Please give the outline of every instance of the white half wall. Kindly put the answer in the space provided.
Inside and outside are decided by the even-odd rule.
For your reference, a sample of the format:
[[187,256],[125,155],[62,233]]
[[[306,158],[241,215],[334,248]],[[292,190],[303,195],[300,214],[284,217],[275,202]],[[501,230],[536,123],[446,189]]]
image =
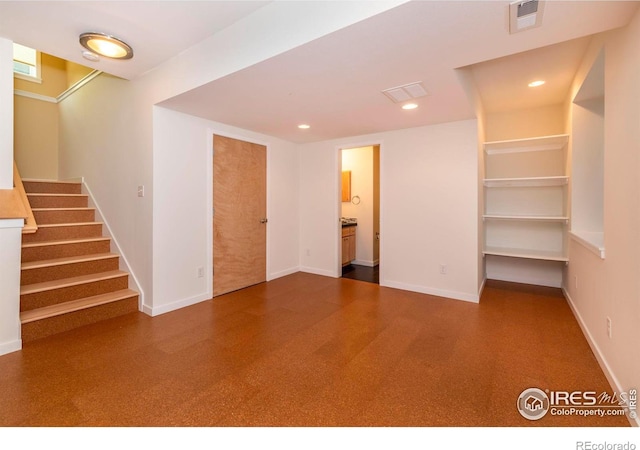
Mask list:
[[[21,349],[20,296],[21,233],[24,225],[24,219],[0,219],[0,355]],[[13,50],[12,41],[0,37],[0,189],[5,190],[13,189]]]
[[[267,149],[267,278],[272,279],[298,271],[298,155],[293,144],[271,137],[213,122],[160,107],[154,107],[154,184],[153,289],[155,294],[151,302],[143,306],[149,315],[157,315],[212,298],[212,229],[213,135],[217,134],[265,145]],[[198,278],[198,267],[204,268],[205,277]]]
[[8,220],[0,220],[0,267],[0,355],[22,349],[20,313],[20,266],[21,256],[22,230],[24,223],[24,219],[12,219]]
[[[462,121],[309,144],[300,146],[300,252],[301,270],[335,277],[339,276],[340,196],[340,173],[339,149],[380,144],[381,228],[380,285],[475,302],[478,302],[478,233],[477,229],[478,199],[478,133],[476,120]],[[446,265],[446,274],[440,274],[441,265]]]

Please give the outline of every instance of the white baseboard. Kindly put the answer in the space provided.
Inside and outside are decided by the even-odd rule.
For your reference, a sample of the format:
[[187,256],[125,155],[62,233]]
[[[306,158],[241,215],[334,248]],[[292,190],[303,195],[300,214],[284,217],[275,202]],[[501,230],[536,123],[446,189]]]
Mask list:
[[561,283],[556,282],[545,277],[540,277],[530,276],[524,275],[520,273],[515,275],[511,274],[496,272],[492,272],[488,278],[493,280],[526,284],[542,286],[556,288],[562,288]]
[[375,261],[363,260],[357,260],[352,261],[351,264],[369,267],[374,267],[377,265],[378,265]]
[[292,267],[284,270],[269,274],[267,278],[267,281],[269,281],[299,272],[301,267],[297,266],[296,267]]
[[22,349],[22,339],[12,341],[3,343],[0,344],[0,355],[3,355],[11,353],[18,351]]
[[314,268],[310,267],[302,266],[299,269],[300,272],[302,272],[329,277],[336,278],[336,274],[334,272],[327,270]]
[[209,300],[212,298],[210,294],[205,293],[200,295],[189,298],[176,301],[169,304],[156,307],[152,307],[148,305],[143,305],[142,311],[146,314],[153,317],[170,312],[186,307],[191,306],[198,303]]
[[[608,363],[588,328],[569,293],[563,285],[562,290],[571,310],[579,325],[600,366],[611,386],[618,392],[627,391],[621,385]],[[627,418],[632,426],[636,427],[640,427],[640,418],[632,419],[627,416]]]
[[479,298],[478,294],[470,294],[453,291],[444,290],[440,289],[392,281],[384,280],[380,280],[380,286],[390,287],[403,290],[421,293],[445,298],[470,302],[475,303],[479,303]]
[[482,296],[483,291],[485,287],[487,279],[488,278],[484,277],[479,288],[478,293],[478,298],[479,300]]

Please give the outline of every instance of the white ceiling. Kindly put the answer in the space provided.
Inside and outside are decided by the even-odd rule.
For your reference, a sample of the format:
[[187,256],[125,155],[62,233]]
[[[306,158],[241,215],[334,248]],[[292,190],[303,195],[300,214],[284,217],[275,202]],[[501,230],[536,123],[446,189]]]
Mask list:
[[[35,48],[43,52],[127,79],[131,79],[141,75],[208,37],[218,32],[270,2],[266,1],[85,1],[0,1],[0,36],[7,37],[18,43]],[[127,61],[114,61],[104,58],[99,63],[93,63],[83,58],[81,54],[83,49],[78,42],[79,35],[84,32],[103,32],[120,38],[134,48],[134,58]]]
[[[557,104],[565,100],[578,68],[590,42],[591,36],[580,38],[476,64],[471,67],[474,80],[482,98],[482,102],[485,112],[489,113],[509,111],[517,108],[524,109]],[[529,89],[528,83],[537,80],[545,80],[545,85]]]
[[[475,115],[455,69],[468,68],[474,77],[487,112],[561,103],[591,35],[627,24],[637,9],[639,1],[547,1],[541,27],[510,35],[508,31],[508,1],[427,1],[410,2],[168,100],[163,105],[180,111],[299,143],[330,139],[471,118]],[[0,35],[63,58],[88,65],[80,56],[77,35],[84,31],[107,31],[128,41],[137,53],[132,61],[103,63],[101,70],[126,78],[135,78],[205,38],[249,14],[269,2],[156,1],[134,2],[2,2],[0,6]],[[381,90],[421,80],[430,94],[418,100],[419,109],[404,111],[382,94]],[[533,77],[546,78],[547,84],[533,93],[526,84]],[[299,131],[296,124],[309,123],[312,129]]]

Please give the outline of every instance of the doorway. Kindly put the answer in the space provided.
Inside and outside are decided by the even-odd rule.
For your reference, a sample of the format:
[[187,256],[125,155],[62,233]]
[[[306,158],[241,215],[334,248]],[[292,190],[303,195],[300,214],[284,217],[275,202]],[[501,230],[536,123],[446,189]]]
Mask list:
[[340,149],[341,165],[341,200],[342,244],[340,257],[342,268],[342,277],[379,284],[380,248],[380,145],[375,145],[361,147]]
[[266,281],[266,146],[247,142],[214,134],[213,143],[214,148],[213,165],[213,297]]

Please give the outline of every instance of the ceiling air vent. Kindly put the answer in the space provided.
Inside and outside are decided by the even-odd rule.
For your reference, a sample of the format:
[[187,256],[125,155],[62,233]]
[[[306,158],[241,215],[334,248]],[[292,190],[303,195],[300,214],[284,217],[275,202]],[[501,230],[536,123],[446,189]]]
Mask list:
[[544,2],[537,0],[526,0],[511,3],[509,9],[509,14],[510,18],[509,23],[509,30],[511,34],[540,26],[541,25]]
[[404,101],[421,97],[426,96],[427,92],[423,86],[421,82],[417,82],[387,89],[382,91],[385,95],[395,103],[404,102]]

